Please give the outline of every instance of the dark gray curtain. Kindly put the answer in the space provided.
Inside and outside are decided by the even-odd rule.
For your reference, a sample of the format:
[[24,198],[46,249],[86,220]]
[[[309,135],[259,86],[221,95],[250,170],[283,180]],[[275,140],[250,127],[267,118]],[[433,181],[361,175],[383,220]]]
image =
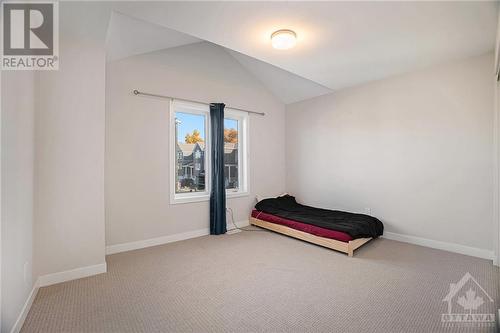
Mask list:
[[210,107],[211,133],[211,148],[212,152],[211,167],[211,176],[212,183],[210,201],[210,234],[217,235],[226,233],[226,198],[224,172],[224,110],[225,104],[221,103],[211,103]]

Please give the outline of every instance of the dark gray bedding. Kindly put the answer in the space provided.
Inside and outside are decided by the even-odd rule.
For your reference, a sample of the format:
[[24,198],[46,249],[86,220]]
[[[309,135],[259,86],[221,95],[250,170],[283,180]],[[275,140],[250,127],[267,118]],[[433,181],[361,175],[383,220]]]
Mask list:
[[377,237],[382,235],[384,227],[381,221],[374,217],[366,215],[318,208],[302,205],[296,202],[295,197],[287,195],[275,198],[265,199],[256,204],[255,208],[260,211],[288,219],[332,230],[340,231],[348,234],[354,238]]

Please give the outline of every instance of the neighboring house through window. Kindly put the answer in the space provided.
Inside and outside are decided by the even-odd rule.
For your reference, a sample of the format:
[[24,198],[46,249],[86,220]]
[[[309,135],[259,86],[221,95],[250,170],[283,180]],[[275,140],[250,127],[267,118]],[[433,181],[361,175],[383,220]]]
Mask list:
[[[171,203],[182,203],[208,200],[210,192],[210,161],[211,157],[209,139],[210,118],[208,105],[176,101],[172,101],[170,113],[171,127],[171,151],[170,156],[172,160],[171,185]],[[248,190],[247,181],[247,137],[248,117],[247,113],[229,109],[225,109],[224,130],[224,142],[225,184],[228,198],[232,197],[246,195]]]

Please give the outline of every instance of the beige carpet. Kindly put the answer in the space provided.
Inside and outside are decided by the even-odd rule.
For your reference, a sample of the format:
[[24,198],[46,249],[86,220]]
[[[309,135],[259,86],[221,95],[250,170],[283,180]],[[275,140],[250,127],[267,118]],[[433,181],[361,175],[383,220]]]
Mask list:
[[[203,237],[156,247],[108,256],[108,273],[40,289],[23,328],[23,332],[470,332],[493,332],[495,328],[443,327],[440,314],[447,311],[446,303],[442,301],[448,292],[450,283],[459,281],[466,272],[471,273],[496,302],[498,298],[498,271],[489,261],[383,239],[375,240],[357,251],[354,258],[323,248],[270,232],[243,232],[233,235]],[[485,299],[480,312],[495,312],[496,305]]]

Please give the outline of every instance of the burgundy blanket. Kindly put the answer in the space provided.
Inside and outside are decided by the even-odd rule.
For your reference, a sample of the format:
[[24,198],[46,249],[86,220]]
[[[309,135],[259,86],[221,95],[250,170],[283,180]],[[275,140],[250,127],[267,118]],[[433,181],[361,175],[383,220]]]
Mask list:
[[345,233],[333,230],[323,228],[283,218],[255,210],[252,210],[252,217],[265,221],[286,226],[296,230],[302,231],[307,233],[321,237],[338,240],[344,242],[348,242],[353,239],[351,236]]

